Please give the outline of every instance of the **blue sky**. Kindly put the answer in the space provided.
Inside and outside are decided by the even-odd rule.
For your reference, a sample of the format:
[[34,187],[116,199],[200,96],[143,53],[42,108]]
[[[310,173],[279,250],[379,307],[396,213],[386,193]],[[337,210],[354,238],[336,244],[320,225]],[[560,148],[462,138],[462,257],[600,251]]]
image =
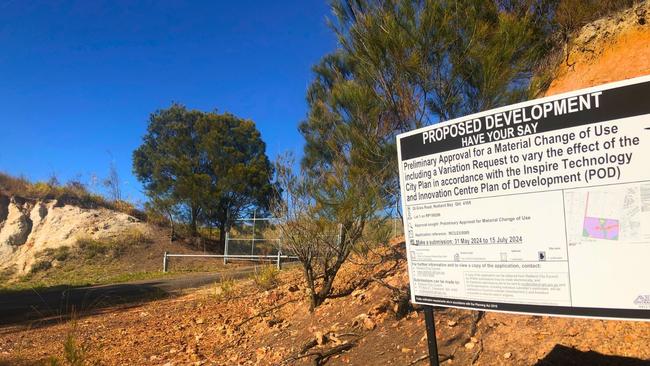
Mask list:
[[335,37],[325,24],[330,12],[325,0],[284,1],[40,1],[0,0],[0,170],[34,180],[44,180],[55,173],[62,182],[77,177],[88,184],[92,175],[106,177],[111,159],[116,163],[127,197],[135,201],[144,199],[140,185],[131,173],[131,153],[140,144],[150,113],[175,101],[194,109],[226,111],[255,121],[267,145],[267,154],[271,158],[289,149],[300,155],[303,142],[296,127],[306,114],[305,92],[312,77],[311,66],[336,47]]

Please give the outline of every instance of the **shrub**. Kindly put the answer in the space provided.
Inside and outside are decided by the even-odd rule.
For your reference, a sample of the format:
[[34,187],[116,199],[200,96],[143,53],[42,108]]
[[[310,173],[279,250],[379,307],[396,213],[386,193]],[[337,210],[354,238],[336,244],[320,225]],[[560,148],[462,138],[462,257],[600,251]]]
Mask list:
[[118,237],[113,240],[118,241],[123,243],[128,246],[136,246],[144,244],[149,244],[153,242],[152,238],[148,236],[148,235],[137,229],[130,229],[125,231]]
[[126,214],[137,218],[141,220],[145,220],[147,215],[143,212],[135,208],[133,204],[129,202],[121,200],[116,201],[112,202],[112,209]]
[[66,339],[63,345],[64,347],[64,355],[67,362],[72,366],[80,366],[84,365],[85,360],[84,350],[78,346],[73,331],[72,331],[67,334]]
[[569,33],[576,30],[586,24],[599,18],[632,6],[633,6],[636,0],[561,0],[556,10],[555,20],[562,32]]
[[77,240],[78,248],[82,255],[86,259],[93,259],[100,256],[104,256],[114,258],[118,257],[123,251],[120,245],[115,243],[111,241],[107,241],[89,238],[81,238]]
[[220,300],[229,298],[234,290],[235,282],[232,278],[222,278],[220,283],[215,287],[214,294],[215,297]]
[[51,261],[50,261],[46,259],[42,259],[44,260],[39,260],[33,264],[30,270],[30,273],[35,273],[45,271],[53,267]]
[[63,247],[45,249],[40,255],[54,260],[60,261],[64,261],[69,258],[70,254],[70,248],[66,246],[61,246]]
[[50,199],[56,197],[56,187],[50,186],[49,184],[42,182],[38,182],[31,185],[27,190],[29,196],[32,197],[41,198],[45,199],[46,198]]
[[7,268],[0,270],[0,284],[5,283],[10,279],[13,277],[16,272],[16,268],[17,267],[14,266]]
[[268,290],[277,286],[278,282],[278,278],[279,272],[276,267],[272,266],[265,266],[257,273],[253,277],[254,281],[257,285],[263,289]]
[[17,178],[4,173],[0,173],[0,191],[4,191],[4,193],[10,195],[19,194],[26,191],[28,186],[29,186],[29,182],[25,178],[21,177]]
[[152,239],[141,231],[136,229],[124,231],[120,236],[108,239],[95,239],[88,237],[83,237],[78,239],[77,242],[78,247],[84,258],[91,259],[101,256],[112,258],[117,258],[124,254],[129,248],[151,243]]

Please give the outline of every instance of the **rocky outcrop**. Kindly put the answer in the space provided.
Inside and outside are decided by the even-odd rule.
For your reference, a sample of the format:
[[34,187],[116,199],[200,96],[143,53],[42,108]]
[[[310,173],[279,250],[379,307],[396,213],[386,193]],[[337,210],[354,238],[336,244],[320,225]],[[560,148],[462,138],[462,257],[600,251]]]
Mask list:
[[71,205],[66,205],[56,201],[36,201],[24,199],[20,197],[11,197],[0,195],[0,270],[14,267],[17,275],[28,273],[36,259],[36,254],[46,249],[76,245],[77,239],[81,237],[90,237],[95,239],[115,237],[128,230],[136,229],[142,232],[148,232],[149,226],[135,218],[126,214],[102,208],[96,209],[86,209]]
[[650,25],[646,19],[650,14],[650,1],[643,1],[632,8],[600,19],[586,25],[574,36],[567,46],[561,63],[546,95],[552,95],[611,82],[650,74]]

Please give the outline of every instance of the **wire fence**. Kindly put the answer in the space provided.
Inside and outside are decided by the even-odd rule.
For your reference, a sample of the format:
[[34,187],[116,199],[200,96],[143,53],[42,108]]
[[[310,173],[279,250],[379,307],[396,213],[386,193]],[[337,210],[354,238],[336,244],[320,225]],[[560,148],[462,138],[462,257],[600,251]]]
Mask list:
[[253,217],[234,220],[234,228],[226,234],[224,253],[225,256],[240,255],[249,255],[253,256],[258,255],[276,255],[282,252],[282,240],[281,231],[278,225],[281,219],[275,218],[260,218],[254,213]]
[[[248,261],[264,263],[269,262],[275,263],[279,270],[283,261],[290,261],[298,259],[288,248],[282,237],[280,227],[281,219],[273,218],[257,217],[255,213],[252,218],[237,219],[234,226],[225,236],[224,254],[175,254],[165,252],[163,260],[163,271],[167,272],[169,264],[169,258],[208,258],[223,259],[223,263],[244,261]],[[391,218],[388,224],[392,226],[393,237],[404,233],[401,218]],[[325,235],[331,236],[333,241],[341,241],[341,225],[336,232]]]

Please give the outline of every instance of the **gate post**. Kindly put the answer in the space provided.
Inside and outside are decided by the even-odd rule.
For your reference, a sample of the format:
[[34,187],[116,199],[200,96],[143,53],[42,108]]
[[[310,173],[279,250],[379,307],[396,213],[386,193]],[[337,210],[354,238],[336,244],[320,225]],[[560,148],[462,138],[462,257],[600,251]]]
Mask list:
[[228,264],[227,263],[228,250],[229,238],[229,234],[227,231],[225,235],[224,252],[224,265]]

